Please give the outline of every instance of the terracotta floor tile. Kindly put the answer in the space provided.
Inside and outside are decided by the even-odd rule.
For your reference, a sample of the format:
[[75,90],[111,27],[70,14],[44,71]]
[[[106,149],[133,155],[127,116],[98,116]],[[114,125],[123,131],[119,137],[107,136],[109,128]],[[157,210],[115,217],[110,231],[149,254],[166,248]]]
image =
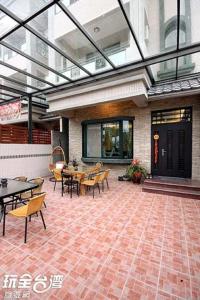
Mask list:
[[[4,274],[15,274],[19,276],[25,273],[30,273],[34,277],[39,274],[47,275],[56,274],[64,276],[62,289],[51,289],[41,297],[35,294],[31,294],[31,300],[78,300],[85,299],[98,300],[118,299],[123,300],[174,299],[200,299],[200,204],[196,200],[145,193],[141,192],[141,186],[134,185],[130,182],[119,182],[116,177],[110,177],[110,189],[100,194],[96,193],[94,200],[91,193],[78,197],[74,194],[71,200],[67,193],[61,198],[61,186],[57,185],[55,193],[53,189],[53,185],[46,177],[43,189],[47,192],[46,203],[48,207],[43,209],[47,230],[43,229],[40,217],[33,216],[31,221],[28,225],[28,242],[24,245],[24,220],[16,220],[8,216],[6,220],[6,233],[5,237],[0,236],[0,284],[1,286]],[[0,291],[0,299],[3,298],[4,291]]]
[[177,271],[180,272],[188,274],[189,272],[188,260],[187,256],[181,255],[177,253],[170,251],[163,251],[162,254],[162,260],[161,264],[166,267]]
[[159,290],[161,290],[169,294],[189,300],[190,298],[191,300],[190,280],[190,276],[165,267],[161,267],[159,282]]
[[141,281],[144,283],[153,287],[156,287],[158,283],[159,265],[159,264],[151,262],[150,260],[144,260],[138,257],[136,257],[131,267],[130,275],[137,280]]
[[148,300],[152,300],[156,299],[156,289],[150,286],[138,281],[134,278],[133,277],[129,277],[127,281],[126,285],[124,289],[123,294],[121,299],[124,300],[128,300],[126,299],[133,300],[141,300],[143,299]]

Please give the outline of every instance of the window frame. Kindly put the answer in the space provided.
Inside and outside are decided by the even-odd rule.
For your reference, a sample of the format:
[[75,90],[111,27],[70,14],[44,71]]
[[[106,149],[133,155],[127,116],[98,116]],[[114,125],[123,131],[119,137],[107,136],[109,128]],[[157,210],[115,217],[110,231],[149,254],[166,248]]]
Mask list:
[[[133,156],[133,142],[134,128],[134,124],[133,122],[135,118],[134,117],[130,117],[124,116],[126,117],[115,117],[100,119],[88,120],[82,121],[81,126],[82,124],[82,158],[89,159],[101,159],[106,161],[107,160],[125,160],[129,159],[129,161]],[[102,134],[103,124],[109,123],[113,123],[115,122],[119,122],[119,132],[120,156],[114,157],[104,157],[103,154]],[[88,157],[87,154],[87,126],[90,125],[94,125],[96,124],[101,124],[101,157]],[[132,134],[131,139],[132,137],[132,144],[131,142],[132,148],[131,150],[132,156],[131,158],[124,158],[123,155],[123,121],[130,121],[132,125]]]

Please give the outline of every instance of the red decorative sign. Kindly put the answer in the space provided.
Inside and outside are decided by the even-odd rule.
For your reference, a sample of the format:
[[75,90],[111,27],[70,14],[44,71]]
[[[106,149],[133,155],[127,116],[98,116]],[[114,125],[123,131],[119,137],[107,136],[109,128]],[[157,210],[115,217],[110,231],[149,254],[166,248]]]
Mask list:
[[158,144],[159,136],[160,135],[156,134],[154,136],[154,163],[157,164],[158,162]]
[[0,121],[3,121],[12,119],[16,119],[20,118],[21,114],[21,101],[15,101],[17,102],[10,103],[0,106]]

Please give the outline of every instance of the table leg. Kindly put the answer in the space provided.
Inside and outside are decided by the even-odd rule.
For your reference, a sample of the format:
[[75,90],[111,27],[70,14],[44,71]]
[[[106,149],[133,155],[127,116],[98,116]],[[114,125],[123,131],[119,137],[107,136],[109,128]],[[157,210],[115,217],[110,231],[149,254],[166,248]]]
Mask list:
[[4,206],[3,203],[0,203],[0,223],[3,217],[4,210]]
[[80,195],[84,196],[86,194],[85,189],[85,185],[81,184],[80,185]]

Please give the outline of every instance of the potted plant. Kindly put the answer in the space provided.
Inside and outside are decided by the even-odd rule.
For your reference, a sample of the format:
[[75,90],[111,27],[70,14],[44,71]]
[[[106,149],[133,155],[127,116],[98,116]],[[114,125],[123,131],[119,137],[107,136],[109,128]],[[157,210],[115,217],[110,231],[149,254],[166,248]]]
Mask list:
[[132,183],[136,183],[140,184],[142,178],[146,178],[147,174],[147,172],[145,168],[141,166],[139,160],[135,159],[133,159],[131,163],[132,164],[128,166],[126,173],[129,178],[134,182]]

